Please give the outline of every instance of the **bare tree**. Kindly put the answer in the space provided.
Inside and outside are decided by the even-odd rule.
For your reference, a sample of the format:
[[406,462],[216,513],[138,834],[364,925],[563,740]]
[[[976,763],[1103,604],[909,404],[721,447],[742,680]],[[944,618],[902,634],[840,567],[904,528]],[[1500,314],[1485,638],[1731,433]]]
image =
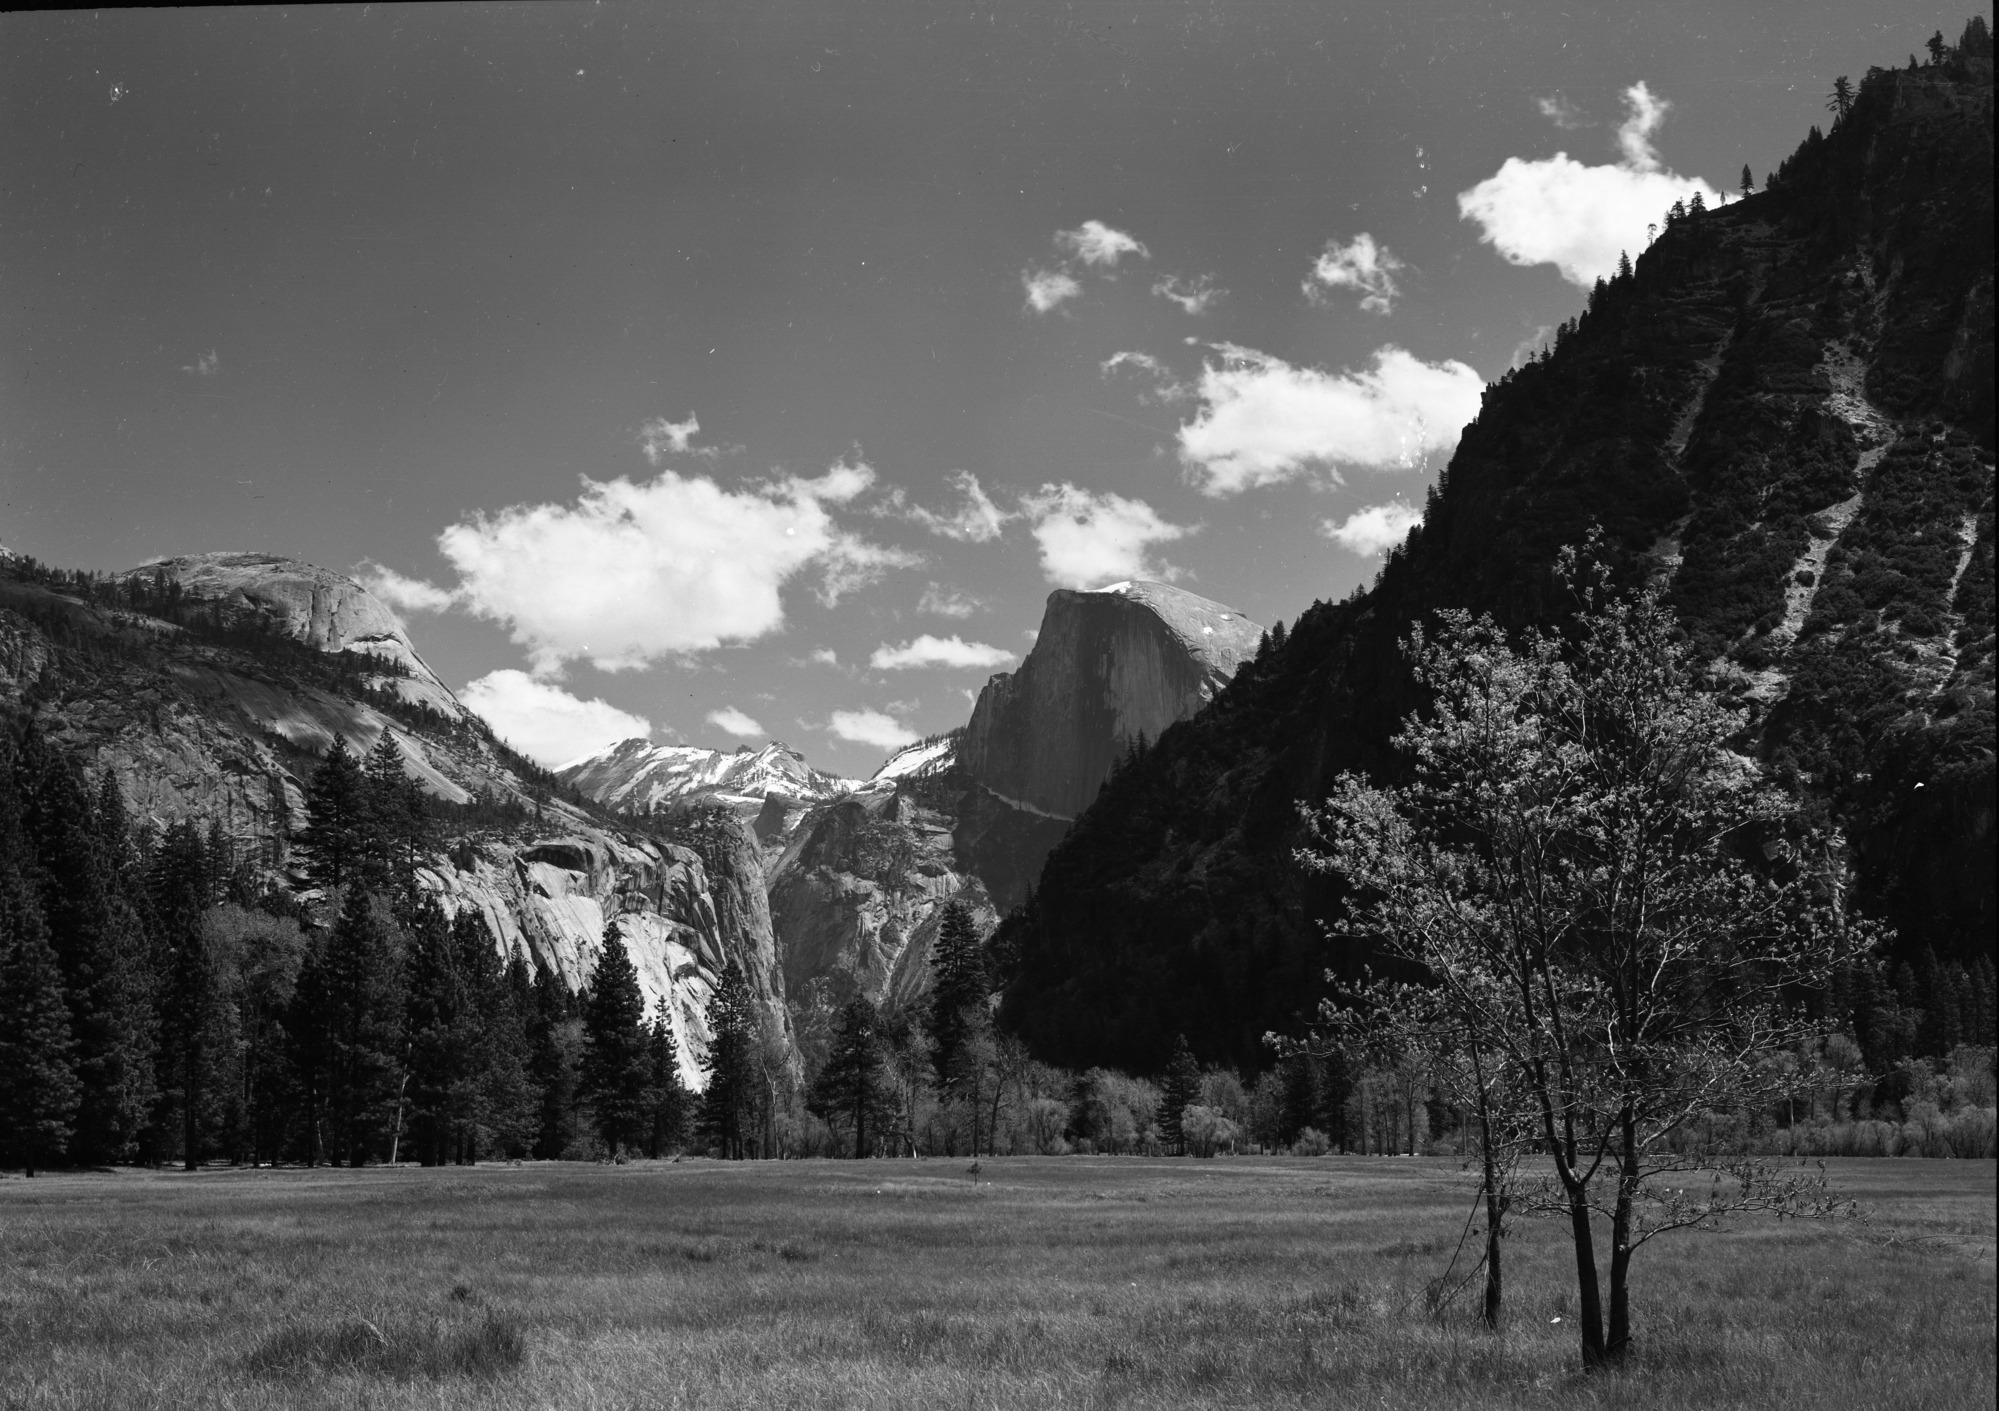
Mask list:
[[[1584,1365],[1621,1361],[1631,1345],[1628,1268],[1636,1249],[1667,1230],[1711,1227],[1732,1211],[1833,1212],[1823,1179],[1700,1150],[1691,1140],[1697,1118],[1765,1107],[1792,1078],[1764,1059],[1815,1034],[1798,1001],[1827,984],[1843,952],[1871,943],[1871,933],[1842,916],[1836,839],[1813,833],[1729,746],[1740,720],[1700,684],[1656,588],[1625,601],[1571,552],[1561,568],[1581,605],[1572,642],[1535,632],[1515,647],[1491,621],[1448,612],[1434,639],[1413,631],[1409,647],[1418,680],[1434,697],[1428,718],[1410,717],[1395,742],[1415,765],[1409,786],[1379,789],[1350,774],[1311,820],[1321,848],[1299,854],[1306,866],[1341,874],[1354,888],[1346,929],[1372,935],[1392,954],[1419,967],[1438,992],[1439,1033],[1505,1070],[1487,1101],[1502,1107],[1500,1129],[1530,1120],[1554,1172],[1521,1192],[1523,1211],[1566,1217],[1573,1238]],[[1608,1317],[1595,1253],[1595,1221],[1609,1222]]]

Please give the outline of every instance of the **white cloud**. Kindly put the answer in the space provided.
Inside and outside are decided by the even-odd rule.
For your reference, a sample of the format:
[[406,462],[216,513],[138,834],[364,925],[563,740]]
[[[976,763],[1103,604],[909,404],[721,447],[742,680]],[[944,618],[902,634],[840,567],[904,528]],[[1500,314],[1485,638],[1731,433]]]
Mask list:
[[1337,239],[1329,240],[1302,286],[1307,297],[1315,302],[1325,302],[1331,289],[1351,289],[1361,293],[1360,308],[1365,311],[1384,315],[1390,312],[1399,290],[1393,275],[1407,266],[1367,232],[1362,232],[1344,246]]
[[964,504],[954,512],[940,514],[905,502],[905,496],[900,487],[894,490],[880,513],[896,514],[922,525],[937,535],[962,542],[985,543],[998,538],[1009,516],[994,503],[972,473],[959,469],[948,478],[964,497]]
[[1148,380],[1151,388],[1138,394],[1141,401],[1164,402],[1183,400],[1193,395],[1193,388],[1176,379],[1169,368],[1157,357],[1142,351],[1118,351],[1100,364],[1100,372],[1106,379],[1128,370]]
[[1410,530],[1423,520],[1422,512],[1398,501],[1360,509],[1339,523],[1329,519],[1322,522],[1321,533],[1351,551],[1361,555],[1377,555],[1402,542]]
[[1339,484],[1338,465],[1380,470],[1411,469],[1454,447],[1462,427],[1478,415],[1484,383],[1471,367],[1453,359],[1432,365],[1392,345],[1376,350],[1372,369],[1334,373],[1298,367],[1249,348],[1214,344],[1222,359],[1205,365],[1198,390],[1203,405],[1194,420],[1178,429],[1179,454],[1209,495],[1221,496],[1299,476],[1312,466],[1322,467]]
[[1087,589],[1115,580],[1135,578],[1172,579],[1181,571],[1152,557],[1151,546],[1185,537],[1195,529],[1164,521],[1147,503],[1108,492],[1096,493],[1067,483],[1049,484],[1023,501],[1023,509],[1032,521],[1045,579],[1060,586]]
[[195,376],[204,377],[211,377],[219,373],[219,357],[216,350],[212,349],[198,355],[192,364],[182,366],[180,370]]
[[694,449],[691,445],[692,437],[700,431],[700,425],[694,413],[690,412],[685,421],[676,423],[663,417],[652,418],[641,426],[639,434],[641,448],[649,464],[657,467],[666,456],[676,454],[692,454],[710,456],[717,454],[715,448]]
[[1076,279],[1063,271],[1032,270],[1021,273],[1028,305],[1034,312],[1046,314],[1066,301],[1080,295],[1081,287]]
[[739,709],[730,706],[708,712],[705,718],[708,723],[716,726],[732,736],[743,737],[764,737],[767,732],[759,722]]
[[963,669],[996,667],[1014,659],[1014,654],[1003,649],[978,642],[967,642],[955,635],[944,638],[924,633],[901,647],[892,647],[884,643],[875,650],[870,659],[870,667],[876,670],[894,670],[937,666]]
[[1211,276],[1205,274],[1190,280],[1184,280],[1177,276],[1169,275],[1153,284],[1152,293],[1176,304],[1188,315],[1202,315],[1227,295],[1227,291],[1215,285]]
[[374,596],[399,613],[416,612],[442,612],[456,601],[453,594],[424,580],[407,577],[370,560],[364,560],[353,567],[356,580]]
[[1149,251],[1145,245],[1132,236],[1096,220],[1086,220],[1076,229],[1056,232],[1055,240],[1058,245],[1070,250],[1086,264],[1092,266],[1115,267],[1122,257],[1129,254],[1149,259]]
[[808,660],[814,663],[828,665],[838,665],[837,653],[833,648],[815,648],[808,655]]
[[889,715],[872,709],[856,710],[833,710],[826,729],[839,739],[890,750],[912,743],[921,737]]
[[1536,104],[1541,114],[1563,130],[1574,130],[1592,125],[1588,119],[1563,96],[1558,95],[1536,99]]
[[836,464],[816,480],[793,477],[728,490],[710,478],[665,471],[649,483],[585,481],[574,504],[519,505],[445,528],[438,546],[460,575],[459,600],[475,613],[508,624],[513,639],[528,650],[536,675],[549,675],[573,658],[586,658],[605,670],[637,669],[662,656],[754,640],[783,625],[782,587],[812,572],[820,576],[819,595],[828,602],[889,568],[916,562],[915,556],[865,542],[836,525],[829,507],[849,503],[874,483],[873,470],[855,461]]
[[940,616],[956,619],[968,618],[984,606],[982,600],[962,591],[933,582],[928,584],[918,603],[918,610]]
[[1681,176],[1665,168],[1651,140],[1670,105],[1639,82],[1624,93],[1628,116],[1617,132],[1622,159],[1613,165],[1587,166],[1560,152],[1545,160],[1506,159],[1497,173],[1458,196],[1461,218],[1479,223],[1485,239],[1509,261],[1518,265],[1554,264],[1565,279],[1583,288],[1614,273],[1620,253],[1641,251],[1647,242],[1647,227],[1660,223],[1669,205],[1699,192],[1710,207],[1719,204],[1723,194],[1698,178]]
[[558,687],[517,670],[503,668],[471,682],[459,694],[461,701],[491,724],[500,737],[537,762],[554,769],[626,739],[648,737],[653,729],[649,721],[597,699],[584,700]]

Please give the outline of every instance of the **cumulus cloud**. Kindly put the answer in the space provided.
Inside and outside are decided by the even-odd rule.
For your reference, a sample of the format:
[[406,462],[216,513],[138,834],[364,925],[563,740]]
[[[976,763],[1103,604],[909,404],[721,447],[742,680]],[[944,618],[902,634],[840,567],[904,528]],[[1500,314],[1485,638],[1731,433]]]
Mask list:
[[707,722],[736,737],[763,737],[767,733],[758,721],[736,707],[730,706],[708,712],[705,718]]
[[1173,579],[1181,571],[1153,557],[1152,546],[1190,535],[1195,529],[1166,522],[1147,503],[1108,492],[1094,492],[1066,483],[1046,485],[1023,501],[1023,509],[1032,522],[1045,579],[1060,586],[1087,590],[1117,580],[1136,578]]
[[1399,290],[1393,275],[1406,267],[1403,262],[1366,232],[1362,232],[1344,246],[1336,239],[1330,240],[1316,260],[1302,287],[1307,297],[1315,302],[1326,302],[1332,289],[1345,289],[1359,292],[1361,310],[1384,315],[1390,313]]
[[1140,401],[1167,402],[1187,399],[1193,395],[1193,389],[1187,384],[1178,380],[1161,360],[1154,356],[1140,351],[1119,351],[1100,364],[1100,372],[1107,379],[1123,374],[1135,375],[1146,380],[1149,386],[1139,393]]
[[1179,455],[1206,494],[1221,496],[1292,478],[1318,466],[1339,484],[1339,465],[1386,470],[1417,468],[1433,454],[1454,448],[1462,427],[1478,415],[1483,384],[1475,370],[1455,359],[1429,364],[1392,345],[1376,350],[1371,369],[1334,373],[1299,367],[1251,349],[1221,343],[1219,360],[1205,364],[1197,391],[1202,403],[1196,418],[1178,429]]
[[836,738],[887,750],[899,749],[921,737],[888,714],[870,709],[855,710],[833,710],[827,728]]
[[1708,205],[1719,205],[1723,194],[1698,178],[1681,176],[1664,167],[1652,139],[1670,106],[1639,81],[1623,94],[1628,115],[1618,130],[1619,162],[1590,167],[1559,152],[1544,160],[1507,159],[1496,173],[1458,196],[1461,218],[1478,223],[1484,240],[1517,265],[1553,264],[1565,279],[1584,288],[1614,273],[1620,252],[1641,250],[1647,242],[1647,227],[1658,223],[1669,206],[1698,192]]
[[1037,313],[1044,314],[1054,310],[1063,303],[1080,295],[1082,287],[1075,278],[1062,270],[1024,270],[1022,276],[1028,307]]
[[515,669],[501,669],[471,682],[458,694],[465,705],[487,720],[503,739],[535,761],[553,770],[626,739],[648,737],[653,729],[649,721],[597,699],[584,700],[552,684]]
[[1014,654],[1003,649],[978,642],[967,642],[955,635],[945,638],[924,634],[899,647],[892,647],[885,643],[876,649],[870,659],[870,667],[877,670],[896,670],[937,666],[962,669],[995,667],[1014,660]]
[[833,648],[815,648],[808,655],[808,660],[816,664],[831,665],[838,665],[838,654]]
[[1076,229],[1057,232],[1055,238],[1057,245],[1069,250],[1087,265],[1113,268],[1126,254],[1149,259],[1148,248],[1131,235],[1096,220],[1086,220]]
[[1227,295],[1227,291],[1215,285],[1211,276],[1205,274],[1190,280],[1184,280],[1177,276],[1167,275],[1152,286],[1153,293],[1174,303],[1189,315],[1202,315]]
[[456,601],[453,594],[424,580],[407,577],[369,559],[354,566],[355,577],[371,594],[399,613],[418,612],[442,612]]
[[959,469],[948,478],[963,496],[960,508],[947,513],[940,513],[907,503],[900,486],[892,492],[880,513],[900,516],[923,526],[939,536],[962,542],[986,543],[998,538],[1009,516],[996,505],[972,473]]
[[785,619],[779,590],[796,579],[816,574],[821,601],[830,602],[889,568],[918,562],[916,556],[865,542],[836,524],[831,508],[849,503],[874,484],[874,472],[863,463],[838,463],[817,479],[791,477],[729,490],[710,478],[665,471],[649,482],[587,480],[574,503],[520,505],[450,526],[438,536],[438,546],[460,575],[459,600],[474,613],[504,623],[528,653],[537,676],[559,672],[566,661],[582,657],[609,671],[637,668],[665,655],[754,640],[776,630]]
[[1410,530],[1423,520],[1422,512],[1399,502],[1391,502],[1362,509],[1337,522],[1331,519],[1322,522],[1321,531],[1326,536],[1354,553],[1366,556],[1377,555],[1402,542]]
[[956,619],[967,619],[984,605],[982,601],[970,594],[932,582],[927,585],[918,603],[918,610],[936,615]]
[[715,448],[692,448],[692,439],[701,429],[695,413],[690,412],[684,422],[674,422],[663,417],[652,418],[641,426],[639,434],[641,448],[649,464],[657,467],[666,456],[678,454],[716,455]]
[[198,355],[192,364],[182,366],[180,370],[191,375],[202,377],[211,377],[219,373],[219,357],[215,348]]

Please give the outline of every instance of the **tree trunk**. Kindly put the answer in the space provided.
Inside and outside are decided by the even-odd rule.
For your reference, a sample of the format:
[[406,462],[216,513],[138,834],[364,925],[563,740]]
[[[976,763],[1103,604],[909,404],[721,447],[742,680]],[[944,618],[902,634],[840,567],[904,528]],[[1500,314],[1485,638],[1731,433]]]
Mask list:
[[1635,1124],[1628,1106],[1621,1116],[1621,1143],[1618,1191],[1613,1214],[1612,1235],[1613,1247],[1610,1271],[1610,1306],[1606,1361],[1622,1361],[1629,1350],[1628,1269],[1631,1254],[1631,1217],[1639,1176],[1635,1137]]
[[1597,1269],[1594,1262],[1593,1239],[1586,1189],[1576,1182],[1569,1172],[1563,1171],[1563,1180],[1568,1192],[1578,1283],[1578,1319],[1581,1335],[1584,1368],[1594,1370],[1606,1362],[1602,1307]]

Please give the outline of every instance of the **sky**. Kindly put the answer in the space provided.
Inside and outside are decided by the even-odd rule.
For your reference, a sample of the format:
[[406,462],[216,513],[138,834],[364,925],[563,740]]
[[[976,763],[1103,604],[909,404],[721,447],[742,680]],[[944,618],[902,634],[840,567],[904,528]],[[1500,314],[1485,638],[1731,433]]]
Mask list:
[[964,723],[978,687],[1027,652],[1048,592],[1140,577],[1171,581],[1269,624],[1372,580],[1493,380],[1546,339],[1675,198],[1734,195],[1746,162],[1757,184],[1824,114],[1833,77],[1903,60],[1936,28],[1954,38],[1971,10],[1852,1],[1651,5],[1215,3],[383,5],[0,15],[0,545],[65,566],[117,570],[176,553],[258,549],[353,573],[401,612],[430,665],[518,746],[554,765],[631,735],[718,748],[783,739],[823,769],[865,776],[899,743]]

